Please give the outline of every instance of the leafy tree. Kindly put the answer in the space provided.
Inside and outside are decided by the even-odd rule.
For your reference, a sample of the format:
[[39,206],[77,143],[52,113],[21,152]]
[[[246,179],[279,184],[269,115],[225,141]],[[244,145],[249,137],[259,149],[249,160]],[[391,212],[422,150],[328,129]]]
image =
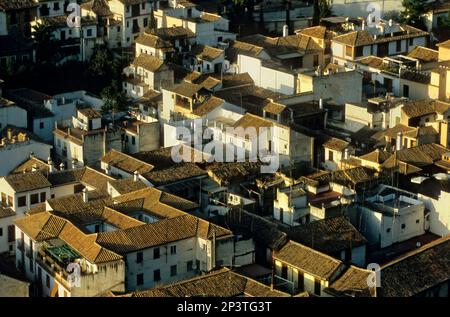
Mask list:
[[53,33],[55,28],[51,26],[43,24],[35,24],[32,29],[32,35],[37,44],[36,49],[36,58],[38,63],[49,63],[53,62],[56,58],[60,50],[59,46],[57,42],[53,37]]
[[426,29],[425,23],[422,14],[425,13],[429,5],[425,1],[421,0],[403,0],[403,6],[405,9],[401,12],[400,17],[401,22],[422,29]]
[[313,22],[314,26],[319,24],[321,19],[328,17],[332,15],[332,1],[330,0],[314,0],[314,7]]
[[113,80],[110,85],[104,88],[101,93],[101,97],[104,102],[104,104],[101,109],[103,113],[107,113],[111,112],[114,119],[114,114],[118,112],[127,110],[128,106],[127,98],[121,89],[117,81]]

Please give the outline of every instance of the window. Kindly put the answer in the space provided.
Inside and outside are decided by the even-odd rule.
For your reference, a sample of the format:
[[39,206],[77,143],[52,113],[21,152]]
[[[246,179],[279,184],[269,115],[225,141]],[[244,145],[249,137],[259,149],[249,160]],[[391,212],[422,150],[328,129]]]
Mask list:
[[131,139],[132,140],[132,144],[135,145],[136,143],[136,139],[133,135]]
[[409,87],[408,85],[404,85],[403,88],[403,97],[409,98]]
[[46,194],[47,193],[43,192],[41,193],[40,194],[40,202],[45,202],[46,200]]
[[353,53],[352,55],[353,52],[352,51],[352,46],[347,45],[345,48],[345,55],[349,57],[352,57]]
[[160,258],[160,250],[159,248],[155,248],[154,250],[153,248],[153,258],[156,259]]
[[321,293],[321,285],[320,280],[316,279],[314,281],[314,294],[319,295],[320,297]]
[[87,36],[90,37],[92,36],[92,29],[88,29],[87,32]]
[[333,153],[334,155],[333,151],[330,150],[328,151],[329,155],[329,159],[328,157],[329,161],[333,161],[334,160]]
[[420,223],[420,219],[417,219],[416,222],[416,224],[419,224]]
[[401,43],[402,41],[401,40],[397,40],[396,43],[396,51],[399,52],[401,51]]
[[46,284],[47,288],[50,288],[50,277],[47,273],[46,278]]
[[22,196],[18,197],[18,207],[22,207],[26,206],[26,196]]
[[170,250],[171,254],[176,254],[176,245],[174,245],[170,247]]
[[40,122],[39,127],[41,128],[39,129],[44,129],[44,122]]
[[178,275],[177,274],[177,265],[173,265],[170,267],[171,277]]
[[188,261],[187,264],[187,271],[189,272],[193,270],[193,261]]
[[313,66],[315,67],[319,66],[319,55],[314,55],[313,58]]
[[391,229],[389,228],[385,231],[388,233],[390,233]]
[[3,228],[0,228],[0,237],[4,236],[3,235]]
[[147,27],[148,25],[148,18],[144,18],[143,23],[144,27]]
[[281,277],[285,279],[287,279],[288,275],[288,270],[287,265],[284,265],[283,263],[281,270]]
[[35,204],[39,203],[39,194],[35,193],[37,194],[34,194],[30,195],[30,202],[31,204]]
[[412,46],[413,46],[414,42],[414,38],[410,38],[409,41],[409,45]]
[[127,6],[126,9],[126,13],[129,13],[130,11],[130,6]]
[[158,268],[156,271],[155,269],[153,273],[154,277],[154,281],[159,281],[161,280],[160,271]]
[[144,283],[144,277],[143,273],[139,273],[141,274],[137,274],[136,278],[136,282],[138,286],[143,285]]
[[142,252],[138,252],[136,256],[136,262],[138,263],[142,263],[143,261],[143,254]]
[[304,291],[304,276],[303,272],[299,271],[298,272],[298,285],[297,287],[299,292]]
[[94,228],[94,232],[97,233],[101,232],[100,231],[100,225],[96,224]]
[[143,3],[142,4],[142,10],[145,10],[145,5],[147,4]]
[[60,10],[59,2],[54,2],[53,10],[56,11]]
[[406,225],[404,224],[402,224],[401,227],[401,229],[405,229]]

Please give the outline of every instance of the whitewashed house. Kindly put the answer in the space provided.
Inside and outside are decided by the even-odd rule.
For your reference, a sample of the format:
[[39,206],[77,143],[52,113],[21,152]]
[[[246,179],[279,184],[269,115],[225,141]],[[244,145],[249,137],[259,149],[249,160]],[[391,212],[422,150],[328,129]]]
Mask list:
[[53,147],[51,145],[44,143],[26,130],[21,129],[10,126],[6,126],[0,133],[1,140],[0,141],[0,161],[2,162],[0,165],[0,176],[4,176],[11,172],[18,164],[28,159],[31,153],[38,158],[45,160],[50,156],[50,152]]
[[27,128],[28,124],[27,123],[27,111],[19,107],[13,102],[9,100],[2,98],[0,92],[0,131],[4,129],[7,125],[11,125],[20,128]]
[[378,244],[382,248],[389,246],[395,243],[407,240],[425,233],[425,205],[414,194],[386,185],[381,185],[377,195],[368,198],[366,206],[360,207],[362,223],[361,224],[362,234],[368,239],[369,243]]
[[276,198],[273,203],[273,215],[274,219],[278,220],[283,223],[293,226],[295,225],[304,224],[308,222],[309,210],[306,192],[303,190],[301,184],[296,186],[288,187],[281,189],[277,188],[277,194]]

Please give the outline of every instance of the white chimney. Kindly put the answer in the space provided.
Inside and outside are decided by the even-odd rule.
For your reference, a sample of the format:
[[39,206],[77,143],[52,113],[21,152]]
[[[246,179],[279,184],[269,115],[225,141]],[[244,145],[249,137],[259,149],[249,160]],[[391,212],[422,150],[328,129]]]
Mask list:
[[37,165],[35,163],[32,167],[31,171],[34,172],[38,171]]
[[30,159],[31,159],[35,158],[34,153],[32,150],[30,153]]
[[60,171],[64,171],[65,166],[64,163],[62,163],[58,166],[60,167]]
[[366,21],[364,20],[362,21],[362,25],[361,29],[364,30],[365,30],[366,26]]
[[52,173],[55,171],[55,168],[52,161],[51,157],[48,157],[47,162],[47,163],[49,166],[49,172]]
[[71,163],[72,165],[72,169],[76,169],[77,168],[76,161],[74,158]]
[[393,26],[393,21],[391,18],[389,21],[389,24],[388,24],[391,29]]
[[402,144],[402,132],[398,132],[397,135],[396,146],[396,150],[398,151],[402,150],[403,145]]
[[289,29],[288,25],[284,25],[283,28],[283,37],[287,37],[289,34]]
[[344,153],[344,159],[348,159],[349,157],[349,149],[347,148],[345,148]]
[[107,165],[105,169],[105,171],[106,175],[110,175],[112,173],[110,171],[111,169],[109,165]]
[[319,109],[321,109],[322,111],[323,107],[323,100],[321,97],[319,100]]
[[86,203],[89,201],[88,196],[88,192],[87,188],[84,188],[82,192],[82,194],[83,202]]
[[134,173],[134,180],[136,183],[139,179],[139,173],[140,172],[136,171]]

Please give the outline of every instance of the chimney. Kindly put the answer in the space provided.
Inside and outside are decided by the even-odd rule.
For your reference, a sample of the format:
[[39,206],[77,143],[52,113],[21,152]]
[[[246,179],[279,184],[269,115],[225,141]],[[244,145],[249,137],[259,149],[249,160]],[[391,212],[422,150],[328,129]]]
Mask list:
[[8,128],[7,131],[7,139],[10,140],[12,139],[12,132],[11,128]]
[[364,20],[362,21],[362,25],[361,29],[364,30],[366,29],[366,21]]
[[64,163],[62,163],[58,166],[60,167],[60,171],[64,171],[65,166]]
[[140,172],[136,171],[134,173],[134,180],[136,183],[139,179],[139,173]]
[[283,28],[283,37],[287,37],[289,34],[289,29],[288,25],[284,25]]
[[322,111],[323,107],[323,100],[321,97],[319,100],[319,109],[321,109]]
[[344,153],[344,159],[348,159],[349,157],[349,149],[347,148],[345,148]]
[[77,168],[76,161],[74,158],[71,163],[72,163],[72,169],[76,169]]
[[88,192],[87,188],[84,188],[82,191],[82,195],[83,201],[84,203],[88,203],[89,199],[88,198]]
[[52,173],[55,171],[55,168],[52,161],[51,157],[48,157],[47,163],[49,166],[49,172]]
[[37,166],[35,163],[32,167],[31,171],[33,172],[37,172],[38,170]]
[[29,155],[30,159],[36,158],[35,157],[34,152],[32,151],[30,151],[30,157]]
[[393,26],[393,21],[391,18],[388,23],[389,27],[392,28]]
[[398,132],[397,135],[396,146],[396,150],[398,151],[402,150],[402,132]]
[[106,176],[107,175],[111,175],[110,169],[111,171],[111,169],[109,165],[107,165],[105,169]]

